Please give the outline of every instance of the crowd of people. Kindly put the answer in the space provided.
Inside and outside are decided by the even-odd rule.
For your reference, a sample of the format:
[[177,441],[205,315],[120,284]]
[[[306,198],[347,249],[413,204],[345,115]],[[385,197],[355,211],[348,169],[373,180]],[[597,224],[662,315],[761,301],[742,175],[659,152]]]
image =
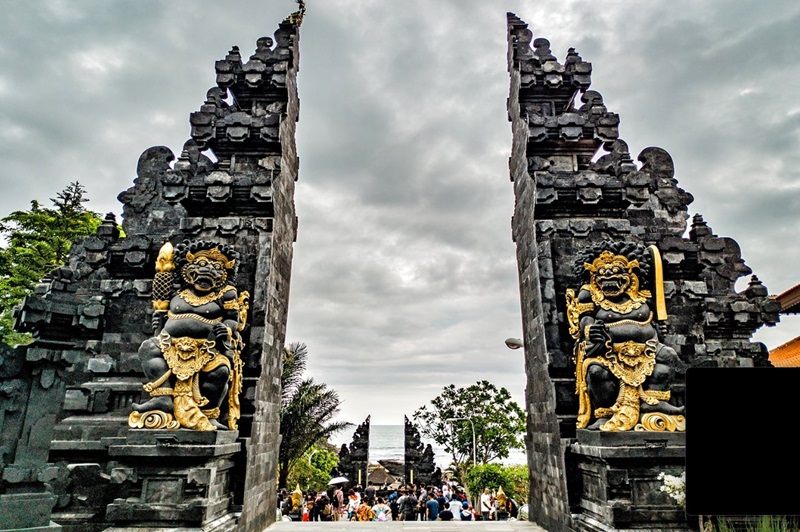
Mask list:
[[[486,487],[479,499],[479,507],[475,509],[468,499],[465,490],[454,481],[446,481],[440,486],[409,485],[395,489],[379,489],[370,481],[365,489],[359,486],[350,488],[345,485],[332,486],[327,490],[304,493],[298,489],[291,493],[283,489],[278,495],[278,505],[282,515],[298,521],[440,521],[463,520],[497,520],[500,514],[497,497]],[[512,498],[505,501],[505,512],[512,518],[517,518],[518,506]]]

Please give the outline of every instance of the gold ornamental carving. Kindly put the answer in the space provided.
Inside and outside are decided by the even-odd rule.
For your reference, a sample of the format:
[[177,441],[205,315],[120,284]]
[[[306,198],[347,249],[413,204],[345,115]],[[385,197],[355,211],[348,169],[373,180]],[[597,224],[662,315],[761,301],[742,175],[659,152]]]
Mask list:
[[188,303],[193,306],[199,306],[216,301],[221,298],[224,292],[235,288],[231,286],[226,286],[224,289],[216,293],[213,293],[201,296],[196,295],[192,290],[186,289],[179,292],[177,297],[179,297]]
[[654,412],[655,413],[646,413],[641,416],[641,420],[634,430],[639,431],[668,432],[684,432],[686,428],[685,417],[681,415],[671,415]]
[[144,413],[132,412],[129,417],[129,426],[132,428],[159,429],[167,429],[174,430],[180,428],[180,425],[171,414],[156,410]]

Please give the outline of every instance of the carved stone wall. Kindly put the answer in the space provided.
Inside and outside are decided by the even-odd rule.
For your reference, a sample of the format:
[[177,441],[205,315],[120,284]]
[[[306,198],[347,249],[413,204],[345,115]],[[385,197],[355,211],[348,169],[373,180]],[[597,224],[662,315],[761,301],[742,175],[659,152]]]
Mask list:
[[[779,307],[754,275],[746,289],[737,293],[733,287],[737,279],[752,272],[743,262],[739,247],[733,239],[715,236],[700,215],[694,216],[688,238],[684,238],[692,195],[678,187],[670,154],[652,146],[641,151],[635,164],[626,144],[618,135],[619,116],[608,110],[600,94],[590,88],[592,66],[570,48],[563,63],[557,61],[546,39],[535,38],[525,22],[508,13],[508,60],[511,83],[508,112],[513,134],[510,168],[516,202],[512,224],[519,269],[527,379],[528,451],[531,479],[531,516],[550,531],[572,527],[570,512],[577,512],[574,463],[566,448],[575,436],[577,405],[572,347],[565,314],[565,291],[576,283],[572,269],[578,251],[605,240],[626,240],[659,247],[663,260],[668,319],[661,327],[661,341],[675,349],[685,365],[769,366],[765,345],[749,341],[754,331],[763,324],[777,322]],[[674,402],[683,404],[683,376],[673,388]]]
[[[168,147],[153,147],[141,154],[133,186],[118,196],[123,205],[123,228],[126,236],[122,239],[111,214],[95,235],[76,244],[65,267],[58,270],[25,301],[17,316],[18,329],[32,332],[38,340],[30,350],[54,341],[70,345],[58,354],[64,361],[61,372],[66,388],[64,406],[57,415],[49,460],[61,465],[61,479],[56,488],[59,498],[53,520],[83,530],[104,527],[106,506],[112,499],[125,496],[135,479],[109,457],[108,449],[126,435],[131,403],[142,400],[143,373],[136,351],[150,335],[151,293],[155,259],[164,241],[207,240],[231,246],[242,254],[237,285],[251,294],[248,325],[244,330],[244,384],[239,434],[244,450],[235,457],[232,473],[232,503],[229,512],[242,511],[239,530],[262,530],[274,521],[280,397],[281,349],[284,342],[293,246],[297,225],[293,196],[298,173],[295,134],[299,103],[296,84],[299,39],[297,19],[289,18],[280,25],[273,38],[259,38],[254,55],[243,58],[237,46],[216,64],[217,86],[209,90],[201,108],[190,116],[191,136],[177,158]],[[87,476],[94,488],[101,485],[107,496],[88,501],[79,495],[85,487],[72,464],[90,465],[97,474]]]
[[[418,484],[428,486],[436,480],[435,484],[440,484],[440,478],[434,479],[434,475],[437,470],[435,463],[435,457],[431,444],[426,445],[422,442],[420,433],[416,426],[404,415],[404,468],[405,482]],[[442,474],[439,472],[439,478]]]
[[349,479],[351,486],[361,485],[365,486],[367,481],[369,460],[370,420],[371,416],[368,416],[363,423],[359,425],[353,433],[352,440],[349,446],[343,444],[339,453],[339,463],[337,467],[339,474]]
[[59,349],[67,346],[55,344],[40,345],[38,349],[11,348],[0,343],[0,517],[0,530],[36,529],[41,530],[59,530],[58,526],[51,522],[51,512],[58,499],[53,493],[52,484],[58,478],[57,468],[47,463],[50,439],[55,421],[54,405],[60,405],[64,396],[64,382],[59,374],[65,365]]

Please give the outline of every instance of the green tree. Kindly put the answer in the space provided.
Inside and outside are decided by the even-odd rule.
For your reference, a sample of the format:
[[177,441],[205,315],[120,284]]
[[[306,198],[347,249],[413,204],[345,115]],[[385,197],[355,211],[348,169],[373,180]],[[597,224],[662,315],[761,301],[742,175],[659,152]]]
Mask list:
[[[501,486],[504,492],[508,498],[512,498],[519,504],[526,504],[528,491],[527,482],[527,468],[524,466],[505,466],[495,463],[478,465],[470,469],[467,475],[467,486],[469,493],[477,495],[481,493],[484,488],[488,488],[492,491],[496,491]],[[524,486],[519,486],[519,478],[522,471],[521,468],[525,468],[524,474],[525,478]]]
[[280,430],[281,438],[278,461],[278,488],[287,488],[289,474],[292,468],[313,446],[327,441],[331,435],[352,425],[348,422],[334,421],[341,403],[337,392],[329,388],[323,383],[317,383],[311,378],[303,378],[308,355],[307,345],[301,343],[292,343],[283,349],[282,391],[282,406],[280,414]]
[[97,214],[86,209],[84,205],[87,201],[84,187],[77,182],[73,182],[51,199],[52,208],[42,207],[38,201],[32,200],[30,210],[13,212],[0,221],[0,234],[5,240],[5,246],[0,248],[0,335],[3,341],[11,345],[30,342],[30,337],[13,331],[12,309],[32,292],[37,283],[51,271],[64,263],[75,240],[95,233],[102,220]]
[[[457,388],[452,384],[444,387],[442,393],[420,408],[412,415],[422,435],[433,440],[449,453],[456,468],[463,478],[463,466],[471,462],[473,450],[473,425],[475,436],[475,452],[477,462],[483,464],[508,457],[510,450],[524,448],[523,436],[525,429],[525,413],[511,398],[510,394],[506,388],[499,388],[485,380],[465,388]],[[462,420],[450,422],[446,420],[460,417]]]
[[515,494],[514,498],[518,504],[522,505],[527,503],[530,489],[530,483],[528,465],[516,464],[514,465],[504,466],[508,473],[508,477],[513,486],[513,490],[509,489]]
[[338,465],[338,455],[333,449],[321,448],[315,445],[300,459],[296,461],[290,469],[287,481],[287,485],[291,487],[298,485],[305,490],[319,491],[327,488],[331,477],[330,470]]

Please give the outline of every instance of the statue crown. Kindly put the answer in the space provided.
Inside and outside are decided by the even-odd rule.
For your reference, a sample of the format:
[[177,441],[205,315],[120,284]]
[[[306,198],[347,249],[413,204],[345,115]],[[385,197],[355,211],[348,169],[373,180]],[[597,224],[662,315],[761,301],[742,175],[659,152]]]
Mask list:
[[588,271],[594,274],[600,270],[609,270],[616,267],[629,273],[632,273],[633,269],[639,267],[639,262],[635,259],[630,261],[625,257],[621,255],[615,255],[609,251],[605,250],[591,263],[584,263],[584,268]]
[[230,260],[217,248],[213,248],[208,250],[203,250],[193,253],[191,251],[187,251],[186,256],[187,261],[191,263],[201,258],[204,258],[222,262],[225,268],[229,269],[233,268],[235,264],[235,260]]

